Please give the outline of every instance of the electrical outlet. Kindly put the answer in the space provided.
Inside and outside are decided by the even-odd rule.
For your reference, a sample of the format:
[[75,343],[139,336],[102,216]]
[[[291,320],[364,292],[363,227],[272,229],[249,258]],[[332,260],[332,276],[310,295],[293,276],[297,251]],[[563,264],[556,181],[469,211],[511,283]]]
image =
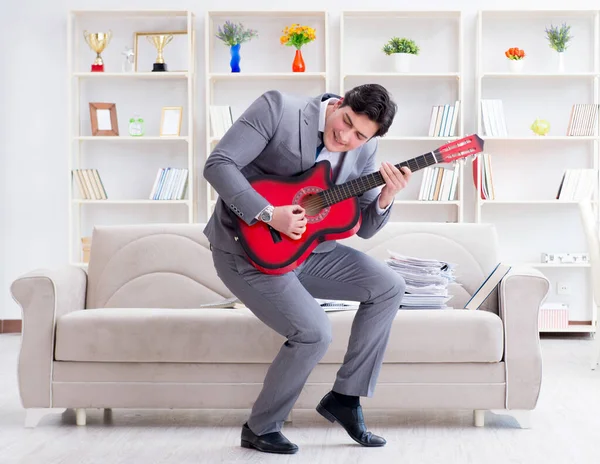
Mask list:
[[558,282],[557,285],[557,294],[562,295],[570,295],[571,293],[571,286],[569,283],[565,282]]

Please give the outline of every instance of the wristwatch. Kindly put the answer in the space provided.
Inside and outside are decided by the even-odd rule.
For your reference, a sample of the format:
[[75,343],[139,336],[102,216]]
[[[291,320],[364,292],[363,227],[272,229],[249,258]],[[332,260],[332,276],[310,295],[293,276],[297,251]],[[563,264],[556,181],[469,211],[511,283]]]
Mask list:
[[271,205],[267,205],[263,211],[259,214],[259,219],[264,222],[267,223],[271,222],[273,215],[274,211],[274,207]]

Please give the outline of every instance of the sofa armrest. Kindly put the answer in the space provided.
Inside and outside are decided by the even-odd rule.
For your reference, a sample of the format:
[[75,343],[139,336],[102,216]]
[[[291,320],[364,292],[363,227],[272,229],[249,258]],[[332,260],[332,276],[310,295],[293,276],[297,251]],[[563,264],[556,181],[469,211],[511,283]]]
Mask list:
[[36,270],[21,276],[14,281],[10,288],[13,299],[19,304],[22,310],[22,339],[18,364],[18,378],[20,394],[23,408],[52,407],[51,391],[52,365],[54,357],[56,322],[59,317],[72,311],[84,309],[87,283],[87,274],[83,269],[73,266],[68,266],[55,270]]
[[524,267],[513,267],[500,283],[499,294],[499,313],[504,325],[504,360],[506,368],[506,381],[507,385],[506,400],[506,408],[530,410],[536,406],[541,386],[542,372],[542,360],[539,336],[539,309],[548,294],[550,285],[548,279],[536,269]]

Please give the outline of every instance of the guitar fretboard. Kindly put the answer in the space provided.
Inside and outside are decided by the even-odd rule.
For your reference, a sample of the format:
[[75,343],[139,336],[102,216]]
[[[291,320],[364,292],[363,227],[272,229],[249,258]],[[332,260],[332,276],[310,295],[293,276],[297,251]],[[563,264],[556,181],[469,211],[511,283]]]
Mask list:
[[[335,186],[320,193],[324,200],[327,207],[355,196],[359,196],[368,191],[386,183],[380,172],[375,172],[356,179],[351,180],[345,183]],[[441,155],[434,152],[431,152],[398,164],[394,166],[399,169],[406,166],[413,172],[441,162]]]

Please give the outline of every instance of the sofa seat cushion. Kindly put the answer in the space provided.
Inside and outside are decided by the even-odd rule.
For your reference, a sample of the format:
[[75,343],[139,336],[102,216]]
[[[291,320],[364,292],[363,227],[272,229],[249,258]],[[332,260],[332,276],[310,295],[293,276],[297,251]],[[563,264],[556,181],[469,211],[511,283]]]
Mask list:
[[[285,339],[266,326],[247,309],[205,309],[119,308],[102,308],[71,312],[59,318],[57,324],[55,359],[59,361],[116,362],[166,362],[185,363],[194,362],[217,363],[271,363]],[[400,310],[394,322],[384,361],[392,363],[499,362],[503,353],[503,330],[501,318],[489,311],[448,310]],[[355,311],[328,312],[332,324],[333,340],[321,363],[342,363],[345,354]]]

